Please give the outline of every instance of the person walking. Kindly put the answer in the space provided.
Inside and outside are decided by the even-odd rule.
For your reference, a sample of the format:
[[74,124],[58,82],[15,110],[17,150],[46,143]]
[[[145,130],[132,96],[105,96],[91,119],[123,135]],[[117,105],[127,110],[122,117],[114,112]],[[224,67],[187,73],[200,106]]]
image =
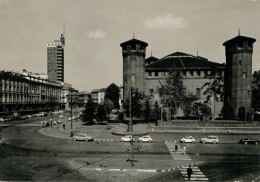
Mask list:
[[179,151],[178,150],[178,145],[176,141],[175,148],[175,152]]
[[189,181],[190,181],[191,175],[192,173],[193,175],[193,172],[191,167],[190,164],[188,169],[187,167],[187,173]]

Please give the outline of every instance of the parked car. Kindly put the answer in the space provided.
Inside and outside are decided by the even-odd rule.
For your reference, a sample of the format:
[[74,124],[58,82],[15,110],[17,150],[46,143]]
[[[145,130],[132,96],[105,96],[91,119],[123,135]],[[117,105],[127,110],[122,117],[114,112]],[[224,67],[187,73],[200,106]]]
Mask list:
[[50,123],[46,121],[41,121],[41,126],[44,127],[50,126]]
[[73,140],[76,141],[92,141],[95,139],[93,137],[87,134],[81,134],[73,136]]
[[121,142],[126,142],[135,141],[134,137],[131,135],[127,135],[121,138]]
[[246,144],[257,144],[255,145],[259,144],[260,141],[253,138],[244,138],[246,139],[242,139],[237,143]]
[[140,137],[139,137],[138,141],[141,142],[152,142],[152,138],[148,135]]
[[201,138],[200,142],[203,143],[213,143],[214,144],[219,143],[218,137],[216,136],[214,136],[210,135],[212,136],[208,136],[205,138]]
[[182,143],[195,143],[195,141],[194,137],[190,136],[186,136],[185,138],[181,138],[180,141]]
[[6,120],[4,118],[0,118],[0,122],[4,122]]

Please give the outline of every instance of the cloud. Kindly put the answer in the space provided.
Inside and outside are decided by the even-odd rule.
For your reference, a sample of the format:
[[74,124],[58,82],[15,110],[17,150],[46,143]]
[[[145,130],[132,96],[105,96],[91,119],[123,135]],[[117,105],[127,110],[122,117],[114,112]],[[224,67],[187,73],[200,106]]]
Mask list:
[[103,30],[99,29],[88,33],[88,37],[94,39],[100,39],[106,37],[107,34],[103,31]]
[[147,19],[144,23],[144,27],[150,29],[176,29],[174,30],[186,28],[188,26],[188,22],[182,17],[174,17],[170,14],[165,14],[167,15],[159,15],[154,18],[150,19]]

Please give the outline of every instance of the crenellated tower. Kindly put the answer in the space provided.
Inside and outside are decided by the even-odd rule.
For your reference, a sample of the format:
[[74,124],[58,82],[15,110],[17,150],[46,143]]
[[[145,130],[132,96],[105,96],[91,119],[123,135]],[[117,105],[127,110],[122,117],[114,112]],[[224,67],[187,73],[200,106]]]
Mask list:
[[123,63],[123,75],[124,95],[123,100],[125,101],[126,98],[129,97],[129,92],[131,87],[137,88],[140,91],[144,91],[145,87],[145,60],[146,48],[148,45],[147,43],[134,38],[130,40],[122,43],[119,45],[122,47]]
[[248,37],[238,35],[238,36],[231,39],[222,44],[225,46],[226,60],[225,84],[224,105],[229,105],[233,107],[235,113],[240,120],[246,120],[246,113],[251,109],[252,99],[252,64],[253,44],[256,40],[256,39]]

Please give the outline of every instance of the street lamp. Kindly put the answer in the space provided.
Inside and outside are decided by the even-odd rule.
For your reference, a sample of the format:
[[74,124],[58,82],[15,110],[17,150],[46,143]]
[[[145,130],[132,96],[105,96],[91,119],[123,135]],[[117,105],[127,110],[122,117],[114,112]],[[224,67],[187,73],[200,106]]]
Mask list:
[[75,99],[77,98],[73,97],[75,98],[71,98],[76,95],[72,94],[72,91],[74,90],[70,90],[70,96],[69,94],[70,98],[70,112],[71,118],[70,116],[71,122],[71,126],[70,137],[73,137],[73,107],[72,109],[74,102],[75,104]]

